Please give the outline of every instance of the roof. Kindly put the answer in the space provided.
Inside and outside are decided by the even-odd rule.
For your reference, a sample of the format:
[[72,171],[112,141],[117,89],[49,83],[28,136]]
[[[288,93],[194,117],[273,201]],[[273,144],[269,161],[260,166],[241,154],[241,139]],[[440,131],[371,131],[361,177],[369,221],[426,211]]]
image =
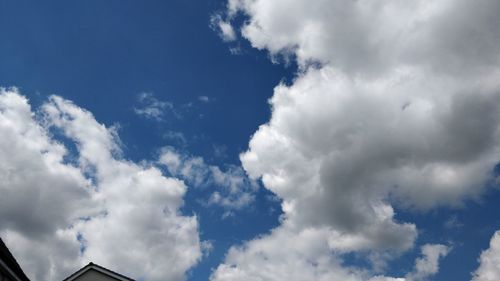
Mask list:
[[4,269],[7,273],[7,274],[11,275],[14,280],[21,281],[29,281],[29,279],[25,274],[20,266],[1,238],[0,239],[0,268]]
[[86,272],[90,270],[94,270],[104,274],[113,278],[120,281],[135,281],[135,280],[123,275],[93,263],[91,262],[85,266],[71,275],[64,279],[63,281],[69,281],[74,280],[85,273]]

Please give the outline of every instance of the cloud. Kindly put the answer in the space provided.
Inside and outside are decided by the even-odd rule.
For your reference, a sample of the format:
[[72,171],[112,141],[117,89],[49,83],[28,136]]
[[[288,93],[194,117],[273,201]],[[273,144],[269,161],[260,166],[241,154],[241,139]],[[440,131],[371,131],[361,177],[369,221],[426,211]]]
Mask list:
[[165,166],[171,175],[182,178],[194,187],[204,188],[212,185],[219,188],[211,193],[210,197],[206,199],[205,203],[209,205],[217,205],[229,210],[238,210],[248,206],[254,201],[255,197],[254,193],[258,187],[257,183],[249,178],[241,167],[228,165],[224,171],[218,166],[206,164],[202,157],[195,157],[181,153],[171,147],[164,147],[161,152],[158,162],[161,165]]
[[[65,161],[68,151],[64,145],[52,139],[50,134],[38,121],[26,98],[18,94],[18,90],[0,88],[0,157],[0,194],[0,235],[4,239],[26,270],[28,275],[36,280],[62,280],[64,274],[74,269],[75,262],[79,257],[79,245],[76,239],[76,232],[68,227],[80,217],[96,213],[97,203],[91,183],[78,168]],[[52,272],[48,269],[58,260],[57,269]],[[73,262],[64,262],[69,259]]]
[[228,154],[227,153],[228,147],[225,145],[220,145],[214,144],[212,145],[213,149],[213,153],[214,157],[219,158],[227,158]]
[[492,281],[497,280],[500,275],[500,231],[496,231],[491,240],[489,249],[482,252],[479,260],[480,264],[478,269],[475,272],[473,276],[472,281]]
[[427,280],[427,278],[435,274],[439,271],[439,259],[446,256],[449,252],[450,248],[446,246],[438,244],[436,245],[427,244],[421,247],[422,257],[416,260],[414,270],[406,276],[406,281],[412,281]]
[[313,61],[329,64],[348,73],[368,73],[373,74],[395,68],[402,64],[409,64],[452,72],[472,72],[487,66],[496,66],[499,61],[499,51],[497,47],[500,42],[500,32],[497,27],[500,23],[497,13],[500,9],[500,5],[497,1],[481,0],[473,3],[466,0],[427,1],[423,0],[413,1],[319,1],[296,0],[292,2],[281,0],[271,2],[263,0],[228,0],[227,18],[233,19],[238,12],[243,14],[247,17],[240,29],[242,36],[249,40],[254,47],[267,50],[273,55],[293,55],[302,67]]
[[[415,225],[395,221],[392,204],[407,208],[428,209],[437,206],[460,206],[464,198],[473,198],[479,195],[485,182],[492,179],[491,170],[499,160],[499,95],[486,87],[477,86],[479,81],[444,80],[441,76],[435,80],[422,73],[410,69],[412,79],[407,79],[408,71],[397,71],[375,80],[354,80],[328,66],[318,70],[312,69],[297,79],[292,86],[278,85],[271,101],[273,115],[269,123],[262,125],[252,138],[248,151],[241,156],[243,166],[252,178],[261,178],[265,186],[283,199],[283,209],[286,218],[304,227],[331,226],[349,243],[334,246],[345,251],[366,249],[403,251],[412,247],[416,232]],[[411,101],[409,106],[403,110],[403,105]]]
[[207,96],[198,96],[198,100],[201,102],[207,103],[211,101],[211,99]]
[[[296,59],[299,69],[296,79],[289,85],[282,83],[275,87],[270,103],[272,111],[271,119],[259,128],[251,138],[248,150],[240,155],[244,168],[252,179],[261,179],[265,187],[282,199],[282,224],[269,235],[253,240],[229,252],[225,262],[214,272],[213,280],[225,280],[231,276],[249,280],[261,263],[280,272],[288,270],[296,275],[261,275],[264,280],[322,280],[320,272],[325,272],[325,280],[359,280],[359,276],[342,265],[342,254],[361,251],[368,257],[383,257],[383,261],[371,259],[373,269],[414,246],[417,230],[414,224],[395,219],[395,207],[423,211],[438,207],[461,207],[466,200],[479,198],[489,182],[495,181],[493,170],[500,158],[500,58],[498,29],[500,4],[492,1],[441,1],[437,2],[421,1],[305,1],[229,0],[225,17],[254,47],[268,51],[273,58],[283,56],[287,59]],[[278,236],[294,245],[308,242],[302,233],[322,233],[314,240],[324,246],[323,253],[315,253],[310,265],[307,251],[289,252],[272,246],[266,241],[279,241]],[[435,273],[437,261],[447,250],[439,248],[424,248],[424,257],[418,261],[416,270],[405,278],[418,280]],[[271,258],[275,253],[295,255],[299,261],[284,262]],[[240,14],[245,20],[236,20]]]
[[281,226],[275,229],[268,235],[252,240],[240,247],[232,247],[227,254],[225,263],[218,267],[211,277],[210,281],[228,281],[232,280],[249,281],[259,280],[274,281],[282,280],[305,281],[313,280],[324,281],[336,280],[355,281],[416,281],[420,278],[432,276],[437,271],[439,258],[446,255],[448,248],[442,245],[426,245],[422,247],[422,257],[416,260],[414,270],[405,277],[395,278],[376,274],[358,267],[344,265],[342,257],[331,251],[329,243],[335,239],[328,228],[315,228],[299,229],[286,222]]
[[362,273],[343,268],[339,259],[329,251],[327,240],[329,234],[327,230],[314,228],[298,231],[288,224],[276,229],[269,235],[251,241],[240,247],[232,247],[226,255],[225,263],[219,266],[212,275],[210,281],[228,281],[233,280],[248,281],[267,280],[265,281],[284,280],[304,281],[315,280],[321,281],[332,280],[362,280]]
[[0,157],[2,161],[0,165],[0,188],[2,195],[0,199],[0,219],[2,228],[6,228],[24,233],[28,236],[33,237],[53,234],[62,225],[66,225],[91,210],[95,202],[92,202],[93,190],[90,183],[82,174],[78,168],[66,163],[64,159],[68,152],[64,145],[52,139],[49,132],[37,122],[26,98],[18,94],[16,89],[6,89],[0,88],[0,151]]
[[440,259],[445,257],[449,252],[451,248],[447,246],[439,244],[426,244],[421,247],[421,257],[416,259],[413,270],[407,274],[404,278],[397,278],[382,276],[377,276],[373,277],[368,281],[420,281],[429,280],[428,278],[438,273],[439,269],[439,263]]
[[459,218],[455,215],[452,216],[448,218],[450,219],[448,219],[444,222],[443,226],[448,229],[458,229],[463,227],[465,225],[458,219]]
[[162,134],[163,138],[172,142],[175,144],[182,146],[185,146],[188,142],[186,137],[184,134],[184,133],[177,131],[166,131],[163,135]]
[[210,21],[210,25],[214,30],[218,32],[219,35],[223,41],[228,42],[236,40],[237,38],[236,32],[235,32],[233,27],[229,22],[222,19],[221,15],[217,14],[211,17]]
[[167,113],[172,113],[177,119],[181,116],[174,110],[174,106],[171,102],[161,101],[156,98],[152,93],[148,93],[144,92],[138,96],[138,100],[140,104],[140,107],[134,108],[134,112],[138,115],[143,117],[147,119],[150,119],[158,121],[163,121]]
[[[197,217],[179,214],[187,187],[179,179],[164,177],[158,168],[128,161],[119,157],[120,151],[114,131],[95,121],[91,113],[58,96],[53,96],[40,108],[40,117],[34,115],[26,99],[16,89],[2,90],[0,97],[0,129],[5,136],[0,143],[0,152],[4,163],[0,167],[2,198],[1,208],[7,208],[0,218],[0,233],[30,276],[36,280],[61,280],[84,264],[92,261],[138,279],[155,280],[184,280],[184,273],[199,261],[201,255]],[[56,140],[56,134],[61,134],[76,146],[76,159],[70,162],[66,160],[68,152],[64,144]],[[174,268],[164,264],[175,264]]]

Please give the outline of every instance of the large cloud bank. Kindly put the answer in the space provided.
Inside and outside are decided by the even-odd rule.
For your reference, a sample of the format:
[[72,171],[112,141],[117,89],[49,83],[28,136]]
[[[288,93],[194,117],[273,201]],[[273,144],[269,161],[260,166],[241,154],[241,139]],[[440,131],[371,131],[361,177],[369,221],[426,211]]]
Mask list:
[[490,248],[482,253],[480,257],[480,266],[474,274],[473,281],[492,281],[497,280],[500,275],[500,231],[497,231],[493,236],[490,242]]
[[182,181],[163,176],[159,169],[151,165],[135,163],[121,159],[117,136],[112,128],[107,128],[95,120],[92,114],[68,101],[56,96],[51,97],[35,114],[28,102],[16,89],[0,89],[0,100],[0,189],[0,235],[12,249],[29,276],[36,280],[61,280],[84,264],[92,261],[138,279],[149,280],[184,280],[185,272],[200,260],[201,254],[197,217],[180,215],[179,209],[182,205],[186,187]]
[[[292,85],[278,84],[270,101],[272,118],[259,128],[250,140],[248,151],[241,155],[243,166],[252,178],[261,178],[265,186],[281,198],[284,213],[282,225],[269,234],[230,251],[225,262],[212,274],[212,280],[369,280],[400,280],[375,274],[383,269],[385,260],[413,247],[417,234],[417,227],[410,222],[396,221],[394,207],[425,210],[441,206],[460,206],[465,200],[479,197],[486,183],[494,180],[493,169],[500,159],[500,48],[500,1],[306,1],[229,0],[226,12],[218,16],[221,25],[229,24],[256,48],[267,50],[272,58],[296,59],[301,70]],[[427,260],[423,259],[415,266],[423,269],[400,278],[422,280],[438,271],[437,259],[447,253],[443,245],[435,245],[439,251],[427,250]],[[365,252],[373,264],[371,269],[348,267],[342,264],[342,253]],[[236,19],[239,15],[246,18],[242,26],[236,26]]]

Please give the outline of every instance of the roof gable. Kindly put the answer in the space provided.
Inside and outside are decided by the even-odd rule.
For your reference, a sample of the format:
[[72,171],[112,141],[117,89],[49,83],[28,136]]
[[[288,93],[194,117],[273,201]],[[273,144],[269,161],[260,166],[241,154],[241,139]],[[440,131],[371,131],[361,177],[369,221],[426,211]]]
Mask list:
[[80,279],[84,280],[86,275],[95,274],[100,274],[103,276],[103,280],[107,280],[128,281],[135,281],[135,280],[113,271],[98,265],[91,262],[62,281],[71,281]]

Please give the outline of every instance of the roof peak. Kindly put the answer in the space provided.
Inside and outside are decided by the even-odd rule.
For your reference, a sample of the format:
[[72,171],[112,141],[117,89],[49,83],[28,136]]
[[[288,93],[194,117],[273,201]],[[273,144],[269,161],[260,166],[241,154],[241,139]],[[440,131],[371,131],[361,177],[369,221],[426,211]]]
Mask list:
[[120,281],[135,281],[135,280],[131,278],[111,270],[99,265],[92,262],[89,262],[88,264],[72,274],[63,280],[64,281],[70,281],[74,280],[85,273],[86,272],[90,270],[95,270],[101,273]]

